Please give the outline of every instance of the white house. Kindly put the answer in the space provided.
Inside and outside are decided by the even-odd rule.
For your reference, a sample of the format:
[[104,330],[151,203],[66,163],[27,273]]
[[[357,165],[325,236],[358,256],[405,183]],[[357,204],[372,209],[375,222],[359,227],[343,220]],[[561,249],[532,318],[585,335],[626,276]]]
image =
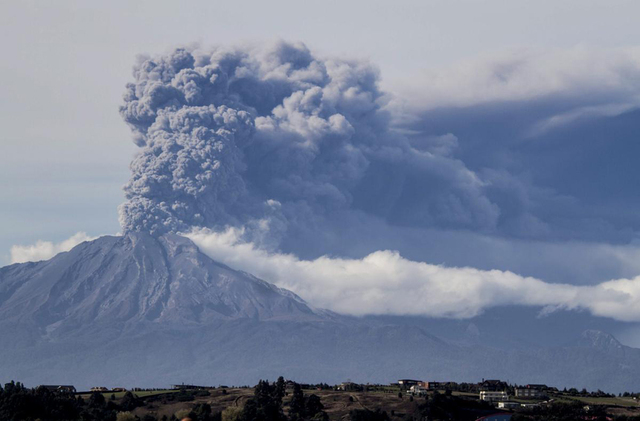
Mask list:
[[484,391],[480,391],[479,398],[481,400],[491,402],[505,401],[509,401],[509,397],[506,391],[486,391],[482,390]]

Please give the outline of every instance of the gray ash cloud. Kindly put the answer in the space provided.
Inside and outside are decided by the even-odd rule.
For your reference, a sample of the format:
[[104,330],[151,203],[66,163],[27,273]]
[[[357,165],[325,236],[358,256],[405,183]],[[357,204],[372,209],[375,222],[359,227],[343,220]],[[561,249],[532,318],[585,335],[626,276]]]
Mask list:
[[131,165],[133,176],[125,188],[127,201],[119,208],[123,230],[158,233],[187,230],[193,226],[215,228],[230,225],[239,225],[268,216],[284,231],[304,231],[345,213],[363,213],[398,225],[461,227],[489,229],[495,226],[500,211],[483,194],[484,183],[451,153],[457,147],[454,135],[444,138],[430,137],[415,142],[390,128],[390,115],[384,108],[385,96],[378,86],[378,70],[367,62],[317,58],[304,45],[281,43],[266,50],[218,48],[207,51],[178,49],[166,55],[141,59],[134,69],[135,81],[127,86],[121,113],[132,129],[135,142],[142,150]]

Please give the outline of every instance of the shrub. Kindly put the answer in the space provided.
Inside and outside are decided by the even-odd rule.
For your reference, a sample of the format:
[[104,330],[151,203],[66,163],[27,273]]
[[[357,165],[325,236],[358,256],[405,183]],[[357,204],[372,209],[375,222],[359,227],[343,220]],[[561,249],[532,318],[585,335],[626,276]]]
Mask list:
[[121,412],[117,414],[116,419],[118,421],[136,421],[136,417],[130,412]]
[[222,421],[238,421],[241,419],[243,411],[242,408],[238,407],[227,407],[222,413]]
[[174,414],[177,419],[180,420],[184,418],[188,417],[191,411],[187,409],[181,409],[183,410],[179,410]]

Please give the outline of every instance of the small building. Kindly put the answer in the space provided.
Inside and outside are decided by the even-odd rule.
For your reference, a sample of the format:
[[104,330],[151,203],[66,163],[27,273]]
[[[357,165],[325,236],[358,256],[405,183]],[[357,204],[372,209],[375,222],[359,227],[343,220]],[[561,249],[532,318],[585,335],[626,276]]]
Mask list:
[[520,407],[520,404],[516,402],[504,401],[502,401],[497,403],[497,407],[503,409],[515,409]]
[[420,385],[415,385],[410,387],[408,392],[410,395],[417,396],[426,396],[427,392],[426,388]]
[[104,387],[93,387],[89,390],[92,392],[108,392],[109,390],[108,388]]
[[112,388],[111,391],[114,392],[126,392],[127,390],[126,388],[120,387],[115,387],[117,388]]
[[76,389],[74,386],[70,385],[41,385],[37,387],[39,388],[43,388],[53,392],[61,392],[72,393],[76,393]]
[[339,390],[346,391],[354,391],[359,389],[359,385],[353,382],[349,381],[340,384],[337,389]]
[[483,401],[492,402],[501,402],[509,401],[509,395],[504,391],[488,391],[484,390],[479,392],[479,399]]

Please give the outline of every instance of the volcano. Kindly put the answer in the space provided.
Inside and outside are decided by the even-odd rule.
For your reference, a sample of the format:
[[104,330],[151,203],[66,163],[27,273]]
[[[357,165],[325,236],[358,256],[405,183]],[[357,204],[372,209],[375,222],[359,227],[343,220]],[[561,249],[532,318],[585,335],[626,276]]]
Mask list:
[[[166,387],[171,384],[235,385],[254,384],[261,378],[274,379],[280,375],[300,381],[337,383],[346,380],[386,383],[401,378],[420,378],[443,381],[476,381],[481,378],[497,377],[521,383],[543,383],[619,391],[640,388],[640,350],[623,345],[610,335],[593,329],[594,319],[572,321],[561,313],[540,321],[530,315],[506,316],[504,308],[471,320],[457,320],[393,317],[354,318],[313,307],[296,294],[219,263],[204,255],[190,239],[174,234],[155,236],[135,232],[120,236],[107,236],[82,244],[47,261],[9,265],[0,269],[0,373],[6,380],[15,379],[31,384],[74,384],[80,389],[96,385],[139,387]],[[566,326],[567,331],[554,333],[567,341],[553,343],[548,339],[550,326]],[[514,320],[536,320],[520,327]]]

